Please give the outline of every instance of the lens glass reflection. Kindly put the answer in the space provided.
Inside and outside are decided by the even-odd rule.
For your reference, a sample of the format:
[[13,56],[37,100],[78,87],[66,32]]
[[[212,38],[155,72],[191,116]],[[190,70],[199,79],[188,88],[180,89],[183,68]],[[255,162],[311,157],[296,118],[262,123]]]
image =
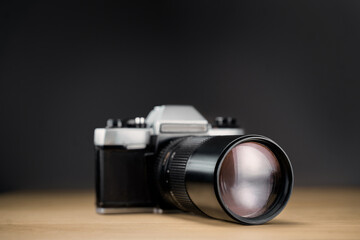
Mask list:
[[276,190],[280,181],[281,173],[279,162],[271,150],[262,144],[255,142],[247,142],[239,144],[232,148],[225,157],[220,167],[219,178],[219,192],[224,203],[230,211],[242,217],[253,218],[264,214],[272,204],[276,198]]

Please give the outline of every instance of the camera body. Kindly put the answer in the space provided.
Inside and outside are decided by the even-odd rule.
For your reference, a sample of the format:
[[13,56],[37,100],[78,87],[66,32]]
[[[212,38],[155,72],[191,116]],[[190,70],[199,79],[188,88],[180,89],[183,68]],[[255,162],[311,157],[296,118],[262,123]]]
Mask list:
[[243,135],[245,131],[236,125],[235,119],[218,117],[214,127],[192,106],[180,105],[164,105],[155,107],[146,118],[139,117],[134,119],[122,120],[108,120],[106,128],[99,128],[95,129],[94,137],[96,166],[96,200],[97,212],[102,214],[111,213],[152,212],[175,209],[172,205],[164,201],[159,192],[158,180],[156,180],[155,167],[158,156],[161,150],[173,140],[189,136],[222,136]]

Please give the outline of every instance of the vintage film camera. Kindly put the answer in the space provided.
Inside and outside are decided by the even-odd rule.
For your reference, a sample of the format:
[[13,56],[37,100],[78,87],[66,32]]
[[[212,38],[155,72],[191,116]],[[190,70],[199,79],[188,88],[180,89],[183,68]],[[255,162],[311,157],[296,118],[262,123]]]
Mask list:
[[285,206],[291,194],[293,183],[293,173],[291,164],[286,154],[277,143],[266,137],[258,135],[244,135],[243,129],[237,127],[235,119],[231,118],[217,118],[214,128],[193,106],[173,105],[155,106],[146,118],[139,118],[124,120],[109,119],[107,123],[107,127],[95,129],[94,140],[96,152],[96,197],[97,213],[163,212],[175,209],[229,221],[245,224],[262,224],[274,218]]

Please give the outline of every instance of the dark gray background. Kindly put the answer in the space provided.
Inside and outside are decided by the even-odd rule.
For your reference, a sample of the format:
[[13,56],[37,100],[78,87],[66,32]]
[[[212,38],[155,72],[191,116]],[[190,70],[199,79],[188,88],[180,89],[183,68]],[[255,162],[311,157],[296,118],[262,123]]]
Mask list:
[[155,104],[193,104],[209,119],[222,115],[237,117],[248,133],[257,133],[271,137],[285,149],[292,160],[297,185],[360,185],[359,132],[359,81],[360,1],[286,1],[282,2],[228,1],[211,2],[207,1],[171,2],[167,1],[106,3],[31,1],[21,3],[14,1],[2,1],[0,5],[1,25],[0,69],[1,135],[0,190],[51,188],[89,188],[93,187],[94,167],[92,139],[94,127],[103,127],[108,117],[122,117],[145,116]]

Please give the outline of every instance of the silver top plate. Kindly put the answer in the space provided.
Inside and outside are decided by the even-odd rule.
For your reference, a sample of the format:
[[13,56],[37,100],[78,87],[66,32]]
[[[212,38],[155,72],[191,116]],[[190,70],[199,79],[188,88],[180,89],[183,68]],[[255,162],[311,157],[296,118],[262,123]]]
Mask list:
[[[151,136],[157,136],[157,143],[171,138],[191,135],[198,136],[209,135],[207,136],[230,135],[243,135],[244,133],[243,129],[237,128],[212,128],[208,122],[193,106],[185,105],[164,105],[162,106],[157,106],[150,112],[145,121],[147,126],[146,128],[101,128],[95,129],[94,142],[96,146],[121,146],[130,149],[144,149],[150,142]],[[135,122],[141,123],[145,120],[141,118],[135,118]]]

